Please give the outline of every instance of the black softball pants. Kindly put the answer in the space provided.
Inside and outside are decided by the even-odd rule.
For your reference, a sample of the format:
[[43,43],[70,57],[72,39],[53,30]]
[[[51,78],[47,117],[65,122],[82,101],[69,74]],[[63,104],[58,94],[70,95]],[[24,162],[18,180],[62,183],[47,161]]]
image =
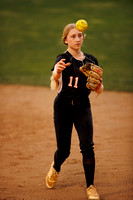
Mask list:
[[86,180],[87,186],[88,187],[92,184],[93,184],[94,179],[95,163],[94,151],[93,144],[94,146],[93,139],[93,127],[91,109],[89,104],[89,106],[68,104],[64,102],[61,102],[57,96],[54,103],[54,121],[55,129],[57,144],[57,149],[54,155],[54,168],[55,168],[57,172],[59,172],[63,163],[68,157],[70,153],[71,143],[71,137],[73,125],[73,123],[77,131],[79,139],[80,149],[83,156],[83,165],[85,173]]

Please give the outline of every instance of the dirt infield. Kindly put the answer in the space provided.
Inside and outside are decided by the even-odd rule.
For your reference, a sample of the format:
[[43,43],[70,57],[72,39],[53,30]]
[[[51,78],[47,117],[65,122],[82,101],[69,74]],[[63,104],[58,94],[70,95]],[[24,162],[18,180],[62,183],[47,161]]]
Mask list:
[[[47,189],[45,185],[45,177],[52,161],[54,152],[56,149],[56,145],[53,122],[53,101],[56,94],[55,92],[51,92],[49,88],[41,87],[24,86],[16,85],[0,85],[0,200],[87,200],[84,174],[81,159],[81,155],[79,147],[79,143],[76,131],[73,129],[71,154],[62,167],[62,169],[57,183],[54,189]],[[102,95],[95,99],[95,94],[91,94],[90,96],[92,107],[94,126],[94,136],[96,160],[96,165],[95,184],[102,200],[133,200],[133,167],[133,158],[132,154],[133,148],[132,140],[133,126],[133,93],[115,92],[111,92],[105,91]]]

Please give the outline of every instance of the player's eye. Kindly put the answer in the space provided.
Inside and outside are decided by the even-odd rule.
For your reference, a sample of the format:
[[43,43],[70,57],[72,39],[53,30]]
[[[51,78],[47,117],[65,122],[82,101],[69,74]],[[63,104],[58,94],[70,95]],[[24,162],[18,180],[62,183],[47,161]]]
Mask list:
[[74,38],[77,36],[73,35],[70,37]]
[[79,34],[78,37],[80,38],[84,35],[81,34]]

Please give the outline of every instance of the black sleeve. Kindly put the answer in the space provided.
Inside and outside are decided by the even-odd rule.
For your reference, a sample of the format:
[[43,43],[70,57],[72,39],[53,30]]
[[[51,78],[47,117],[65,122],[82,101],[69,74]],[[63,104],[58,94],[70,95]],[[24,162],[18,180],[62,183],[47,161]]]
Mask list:
[[85,55],[89,62],[91,62],[95,64],[95,65],[99,65],[98,62],[97,58],[92,55],[88,54],[85,53]]
[[91,54],[92,60],[96,63],[94,64],[99,65],[98,62],[97,58],[92,55]]
[[65,54],[61,54],[57,56],[54,64],[51,70],[52,72],[54,69],[55,64],[61,60],[62,59],[66,59],[66,58]]

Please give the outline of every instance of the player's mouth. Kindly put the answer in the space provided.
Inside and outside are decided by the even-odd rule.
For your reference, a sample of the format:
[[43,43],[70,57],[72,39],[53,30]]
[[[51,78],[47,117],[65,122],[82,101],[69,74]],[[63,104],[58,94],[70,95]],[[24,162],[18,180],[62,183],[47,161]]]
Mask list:
[[81,43],[77,43],[74,45],[79,46],[81,45]]

